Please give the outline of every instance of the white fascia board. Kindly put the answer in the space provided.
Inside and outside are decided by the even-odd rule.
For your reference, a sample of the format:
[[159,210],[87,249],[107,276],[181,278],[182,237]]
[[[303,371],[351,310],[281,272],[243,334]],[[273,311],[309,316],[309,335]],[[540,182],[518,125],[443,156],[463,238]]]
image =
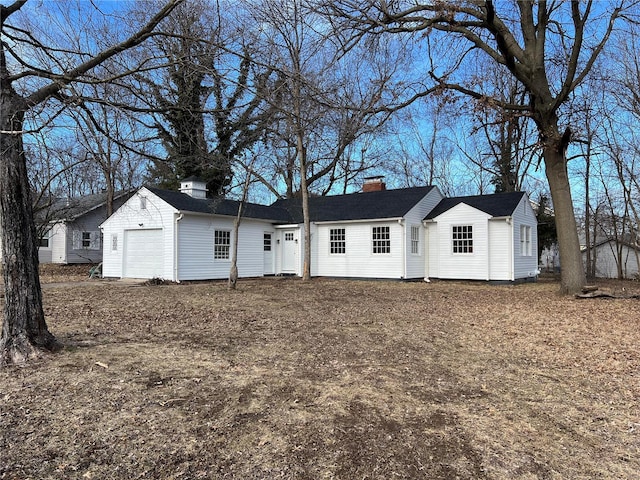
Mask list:
[[277,229],[283,229],[300,228],[304,225],[302,224],[286,224],[282,225],[274,225],[274,228]]
[[379,223],[386,222],[384,223],[393,222],[399,222],[405,219],[402,217],[393,217],[391,218],[387,218],[365,219],[351,220],[329,221],[319,221],[311,222],[317,225],[347,224],[354,223]]

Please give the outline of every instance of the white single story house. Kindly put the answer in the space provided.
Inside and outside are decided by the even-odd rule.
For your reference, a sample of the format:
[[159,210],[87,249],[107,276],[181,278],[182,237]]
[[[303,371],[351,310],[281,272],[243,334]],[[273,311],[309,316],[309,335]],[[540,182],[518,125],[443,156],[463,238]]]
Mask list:
[[[511,281],[537,276],[536,220],[526,195],[522,192],[475,197],[444,198],[437,187],[430,186],[388,190],[376,176],[367,182],[361,193],[310,198],[311,240],[311,276],[404,279],[450,278]],[[205,183],[191,178],[184,181],[179,192],[143,187],[101,225],[105,246],[103,254],[103,276],[122,278],[160,278],[173,281],[227,278],[229,273],[234,220],[240,202],[224,199],[206,199]],[[281,199],[269,206],[250,203],[246,205],[239,230],[237,263],[240,278],[283,274],[302,275],[304,253],[304,226],[300,199]]]

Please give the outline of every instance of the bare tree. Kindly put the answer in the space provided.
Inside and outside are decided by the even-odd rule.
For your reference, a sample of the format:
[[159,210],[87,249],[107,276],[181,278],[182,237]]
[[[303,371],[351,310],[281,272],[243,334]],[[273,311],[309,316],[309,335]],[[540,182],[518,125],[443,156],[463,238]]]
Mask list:
[[44,316],[38,269],[38,240],[33,216],[32,199],[27,173],[23,138],[34,119],[28,117],[35,107],[51,100],[61,100],[61,109],[67,106],[63,93],[66,86],[77,81],[91,81],[90,72],[110,58],[141,43],[151,36],[160,21],[170,13],[181,0],[171,0],[164,6],[149,21],[123,40],[96,51],[89,42],[84,50],[73,51],[64,45],[47,44],[51,39],[34,30],[28,30],[9,20],[19,21],[21,11],[26,10],[27,0],[17,0],[6,6],[0,4],[0,150],[3,160],[0,164],[0,214],[5,292],[5,303],[2,336],[0,342],[0,364],[24,362],[44,351],[55,351],[60,345],[49,331]]
[[[270,119],[271,113],[263,91],[273,75],[272,68],[255,62],[253,46],[242,38],[242,28],[237,25],[232,13],[223,11],[218,3],[194,0],[182,5],[173,12],[170,20],[161,25],[162,35],[147,43],[144,55],[164,65],[160,71],[141,72],[132,77],[128,87],[137,99],[135,108],[123,104],[123,108],[138,109],[145,113],[144,123],[153,132],[168,154],[163,158],[152,158],[149,178],[165,188],[177,188],[180,180],[189,176],[197,176],[206,181],[209,194],[213,196],[223,194],[232,181],[234,162],[260,140]],[[147,4],[141,3],[139,8],[144,9]]]
[[[505,110],[529,114],[538,127],[539,141],[555,211],[562,268],[561,290],[565,293],[578,292],[585,280],[568,174],[566,151],[572,136],[572,129],[560,127],[560,109],[583,82],[612,34],[615,25],[627,5],[622,1],[614,5],[589,1],[554,2],[538,1],[501,2],[496,5],[493,1],[467,2],[446,1],[406,4],[402,2],[344,0],[331,3],[330,10],[342,33],[351,28],[352,37],[345,37],[344,43],[347,48],[363,38],[387,33],[400,36],[413,35],[427,40],[430,46],[440,43],[450,47],[448,57],[431,58],[429,77],[435,88],[445,89],[491,103]],[[513,76],[528,93],[528,102],[522,106],[487,94],[475,80],[471,66],[477,62],[491,62],[500,66],[504,73]]]

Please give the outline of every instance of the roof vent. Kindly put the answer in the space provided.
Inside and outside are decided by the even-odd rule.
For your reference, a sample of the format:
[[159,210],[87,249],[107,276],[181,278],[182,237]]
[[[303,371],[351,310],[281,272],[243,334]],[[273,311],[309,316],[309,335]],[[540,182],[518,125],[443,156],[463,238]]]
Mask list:
[[206,198],[207,189],[205,181],[195,176],[191,176],[181,181],[180,192],[188,195],[194,198]]
[[385,176],[374,176],[370,177],[365,177],[363,187],[362,189],[363,193],[377,191],[381,191],[386,190],[386,185],[383,180]]

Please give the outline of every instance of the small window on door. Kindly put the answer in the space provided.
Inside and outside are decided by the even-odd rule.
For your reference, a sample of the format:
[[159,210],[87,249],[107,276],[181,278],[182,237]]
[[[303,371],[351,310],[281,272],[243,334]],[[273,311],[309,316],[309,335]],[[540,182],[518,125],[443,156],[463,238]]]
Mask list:
[[290,233],[285,233],[285,241],[293,241],[294,239],[294,234],[289,232]]

